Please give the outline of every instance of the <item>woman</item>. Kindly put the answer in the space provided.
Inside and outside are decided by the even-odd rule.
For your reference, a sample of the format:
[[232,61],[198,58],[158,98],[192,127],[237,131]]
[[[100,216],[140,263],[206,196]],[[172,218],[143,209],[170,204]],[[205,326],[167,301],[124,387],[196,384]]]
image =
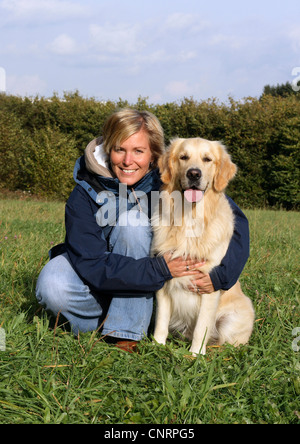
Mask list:
[[209,276],[192,269],[202,265],[193,260],[181,258],[172,260],[170,256],[149,258],[152,232],[149,220],[151,209],[151,192],[159,190],[161,185],[157,162],[164,149],[163,131],[157,118],[149,112],[126,109],[112,115],[104,125],[102,137],[91,142],[86,149],[85,153],[76,163],[74,173],[76,185],[67,202],[65,211],[66,233],[65,243],[52,249],[49,261],[41,272],[37,283],[36,294],[38,301],[55,315],[60,312],[69,322],[74,333],[96,330],[104,322],[102,333],[113,341],[140,341],[147,333],[152,314],[154,292],[161,288],[167,280],[181,276],[193,276],[193,283],[205,294],[221,288],[227,289],[228,282],[236,281],[239,276],[234,270],[241,270],[247,261],[249,250],[248,224],[246,218],[234,203],[230,201],[236,217],[236,229],[227,254],[220,266]]

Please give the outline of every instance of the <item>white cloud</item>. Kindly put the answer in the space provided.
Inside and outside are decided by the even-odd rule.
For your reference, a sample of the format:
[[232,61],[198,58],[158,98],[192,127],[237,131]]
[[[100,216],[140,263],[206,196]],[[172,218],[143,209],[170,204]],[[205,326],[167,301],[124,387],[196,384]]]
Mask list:
[[243,39],[239,38],[235,35],[228,35],[220,33],[219,33],[212,35],[210,40],[209,43],[210,45],[216,47],[221,48],[223,47],[229,49],[237,50],[241,48],[243,44]]
[[299,54],[300,48],[300,29],[299,25],[297,28],[296,26],[292,28],[289,33],[289,38],[291,42],[293,51]]
[[181,31],[185,30],[193,33],[202,31],[209,26],[209,22],[206,20],[202,20],[198,14],[184,13],[174,13],[167,17],[165,25],[166,29],[173,30]]
[[97,52],[124,55],[132,54],[138,52],[143,46],[141,39],[138,36],[138,27],[127,24],[109,25],[111,24],[99,25],[92,24],[90,27],[90,36],[92,40],[92,45]]
[[45,93],[47,86],[46,82],[41,79],[38,74],[33,75],[25,75],[21,76],[15,75],[7,75],[7,92],[11,94],[19,95],[24,96],[32,96],[38,94],[42,95]]
[[182,13],[174,13],[167,17],[166,23],[166,27],[170,29],[182,29],[190,26],[191,22],[195,21],[194,20],[194,16],[192,14]]
[[161,93],[152,93],[152,94],[148,96],[148,101],[151,105],[151,103],[155,104],[160,103],[163,101],[163,97],[162,97]]
[[178,62],[183,63],[188,62],[188,61],[197,59],[197,52],[195,51],[190,51],[186,50],[188,51],[182,51],[177,55]]
[[73,55],[79,52],[79,48],[76,42],[71,37],[66,34],[60,34],[49,46],[50,51],[54,53],[55,54],[64,56],[69,55]]
[[58,20],[77,17],[79,18],[87,14],[87,9],[76,2],[69,0],[2,0],[0,3],[0,8],[11,14],[12,18],[33,21],[38,24],[40,20],[44,21],[54,19]]
[[165,90],[167,93],[171,95],[176,97],[180,97],[188,95],[192,93],[193,89],[189,86],[187,81],[171,81],[166,85]]

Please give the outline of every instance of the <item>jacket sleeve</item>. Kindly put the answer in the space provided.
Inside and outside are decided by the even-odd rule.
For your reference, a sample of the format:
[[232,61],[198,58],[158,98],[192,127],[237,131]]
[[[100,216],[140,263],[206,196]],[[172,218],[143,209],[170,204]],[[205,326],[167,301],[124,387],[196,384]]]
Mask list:
[[216,267],[209,273],[215,290],[229,290],[237,281],[249,257],[249,246],[250,242],[249,235],[249,226],[247,218],[237,205],[228,196],[227,198],[234,214],[235,222],[234,232],[226,254],[220,265]]
[[84,282],[92,289],[98,292],[126,292],[130,291],[139,293],[151,292],[156,291],[162,287],[166,281],[172,278],[164,258],[153,258],[147,257],[137,260],[130,257],[115,254],[108,251],[107,242],[104,236],[102,228],[96,222],[96,214],[98,207],[81,187],[76,186],[66,205],[65,217],[66,229],[66,250],[74,269]]

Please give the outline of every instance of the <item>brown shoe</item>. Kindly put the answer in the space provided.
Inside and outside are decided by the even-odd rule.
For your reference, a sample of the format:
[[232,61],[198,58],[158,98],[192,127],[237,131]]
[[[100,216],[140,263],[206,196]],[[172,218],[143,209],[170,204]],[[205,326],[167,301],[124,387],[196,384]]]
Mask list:
[[138,341],[128,340],[121,340],[123,341],[118,341],[115,346],[124,351],[131,353],[137,352]]

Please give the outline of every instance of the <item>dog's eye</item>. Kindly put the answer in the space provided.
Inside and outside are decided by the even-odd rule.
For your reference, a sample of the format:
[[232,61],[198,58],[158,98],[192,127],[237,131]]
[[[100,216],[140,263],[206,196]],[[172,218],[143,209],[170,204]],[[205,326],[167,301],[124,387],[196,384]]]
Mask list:
[[204,157],[206,158],[203,158],[203,162],[207,162],[207,163],[212,161],[213,160],[208,157]]
[[187,160],[190,158],[186,155],[181,155],[180,158],[180,160]]

